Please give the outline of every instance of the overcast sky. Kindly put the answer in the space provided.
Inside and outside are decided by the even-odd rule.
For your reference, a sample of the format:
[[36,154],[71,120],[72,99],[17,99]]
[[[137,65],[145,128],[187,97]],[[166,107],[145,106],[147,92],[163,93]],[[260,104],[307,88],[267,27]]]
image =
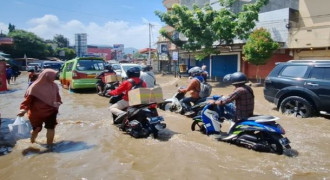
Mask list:
[[70,45],[74,45],[74,33],[87,33],[87,41],[89,45],[106,45],[111,46],[114,44],[124,44],[126,48],[131,47],[139,49],[149,47],[149,31],[148,24],[152,23],[151,40],[153,45],[157,40],[159,29],[164,25],[154,13],[156,9],[165,12],[166,10],[162,3],[162,0],[67,0],[58,0],[54,1],[40,0],[8,0],[1,2],[0,21],[0,29],[4,34],[8,33],[8,23],[15,25],[16,29],[23,29],[34,33],[44,39],[53,39],[54,35],[61,34],[70,40]]

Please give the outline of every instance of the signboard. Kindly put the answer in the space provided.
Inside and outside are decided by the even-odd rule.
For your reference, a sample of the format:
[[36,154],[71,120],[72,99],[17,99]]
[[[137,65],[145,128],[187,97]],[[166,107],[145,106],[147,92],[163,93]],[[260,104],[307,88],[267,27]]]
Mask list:
[[178,59],[178,52],[173,52],[172,56],[172,60],[177,61]]
[[0,59],[0,91],[6,91],[7,89],[6,74],[6,63],[5,61],[1,61]]
[[160,53],[163,54],[167,54],[168,53],[168,49],[167,44],[161,44],[160,47]]

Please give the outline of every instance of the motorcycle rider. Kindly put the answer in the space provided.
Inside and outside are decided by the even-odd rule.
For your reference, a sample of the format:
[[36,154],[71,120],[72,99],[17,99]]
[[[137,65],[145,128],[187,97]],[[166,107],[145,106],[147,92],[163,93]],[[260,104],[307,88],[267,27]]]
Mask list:
[[135,83],[135,85],[141,84],[141,87],[146,87],[146,83],[142,80],[140,78],[140,69],[137,67],[133,67],[129,69],[126,72],[128,79],[122,82],[119,86],[119,87],[114,90],[109,92],[109,95],[113,96],[117,96],[123,94],[124,94],[121,100],[115,103],[109,107],[110,112],[118,117],[113,121],[119,123],[127,116],[127,112],[123,111],[123,109],[127,108],[129,105],[128,100],[128,93],[134,86],[132,82],[131,84],[131,81]]
[[152,67],[149,65],[143,65],[142,67],[142,71],[140,77],[145,83],[146,81],[147,87],[148,88],[153,88],[155,86],[156,82],[155,76],[153,72],[152,71]]
[[105,76],[110,75],[116,75],[116,74],[113,70],[110,64],[106,64],[108,65],[105,65],[105,68],[103,72],[101,72],[96,78],[99,80],[96,83],[97,88],[98,92],[98,95],[103,96],[105,92],[104,93],[104,88],[106,83],[105,78]]
[[[226,115],[232,116],[229,118],[233,118],[234,121],[238,121],[253,116],[254,106],[254,95],[253,91],[251,87],[246,85],[245,83],[247,82],[247,78],[245,74],[241,72],[234,72],[236,73],[226,75],[223,80],[224,82],[228,82],[235,86],[235,88],[233,92],[227,97],[223,97],[216,101],[212,100],[209,101],[209,103],[218,105],[218,107],[220,112],[219,116],[222,117],[224,116],[224,111],[225,109],[228,114]],[[232,102],[235,101],[235,104]]]
[[208,66],[204,65],[203,64],[202,69],[203,70],[202,75],[203,76],[205,83],[207,80],[208,76],[208,72],[206,71],[206,67]]
[[194,113],[195,112],[191,111],[191,103],[195,103],[194,104],[201,99],[199,95],[200,89],[200,83],[203,82],[204,82],[204,77],[203,79],[202,74],[203,70],[199,67],[196,66],[188,70],[188,72],[192,78],[190,81],[190,82],[187,87],[188,88],[179,89],[178,91],[182,93],[185,93],[190,92],[190,97],[186,97],[181,100],[181,103],[184,108],[185,108],[186,112],[184,115],[188,116]]

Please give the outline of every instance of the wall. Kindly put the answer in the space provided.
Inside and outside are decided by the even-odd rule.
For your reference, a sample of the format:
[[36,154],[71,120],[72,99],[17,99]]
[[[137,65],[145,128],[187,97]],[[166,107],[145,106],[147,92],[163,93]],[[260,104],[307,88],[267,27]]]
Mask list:
[[268,31],[271,35],[273,40],[277,42],[283,42],[284,44],[285,45],[281,48],[287,48],[287,46],[289,31],[287,27],[286,26],[289,22],[289,8],[285,8],[285,9],[276,10],[259,14],[259,22],[256,23],[256,28],[258,28],[262,27],[268,30]]
[[303,48],[330,47],[330,9],[329,11],[330,4],[330,0],[300,0],[299,5],[299,21],[296,27],[293,27],[291,31],[291,37],[289,47],[292,48]]
[[[275,66],[275,63],[278,62],[285,62],[289,60],[293,60],[293,56],[289,56],[289,52],[288,50],[283,54],[274,54],[271,58],[266,65],[260,65],[259,67],[259,71],[258,75],[262,78],[260,79],[265,79],[267,76]],[[247,75],[249,79],[254,79],[256,78],[257,66],[250,64],[244,61],[242,61],[242,71]]]
[[330,60],[330,51],[329,49],[325,50],[317,50],[306,49],[302,50],[296,50],[295,54],[294,59],[307,60]]

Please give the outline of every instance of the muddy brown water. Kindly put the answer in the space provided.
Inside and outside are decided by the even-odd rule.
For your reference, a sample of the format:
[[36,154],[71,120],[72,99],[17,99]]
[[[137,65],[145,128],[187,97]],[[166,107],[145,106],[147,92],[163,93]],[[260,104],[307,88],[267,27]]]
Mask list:
[[[112,123],[112,119],[108,110],[108,99],[97,95],[92,91],[73,93],[60,87],[60,92],[64,103],[60,108],[60,113],[58,117],[59,124],[56,129],[55,148],[53,152],[45,152],[45,130],[42,131],[37,139],[38,144],[31,144],[28,139],[13,140],[6,125],[14,121],[27,86],[27,76],[24,72],[18,79],[16,83],[9,86],[9,91],[0,93],[0,110],[3,119],[0,134],[0,179],[98,179],[224,179],[228,180],[247,179],[261,180],[286,179],[308,180],[313,179],[325,180],[330,178],[330,120],[326,117],[318,117],[303,119],[298,119],[280,114],[271,103],[267,102],[263,97],[263,87],[253,87],[256,97],[255,113],[273,115],[281,118],[279,122],[284,128],[294,150],[298,151],[298,155],[294,157],[258,152],[222,142],[216,141],[213,136],[208,136],[189,130],[192,120],[181,115],[158,110],[164,118],[167,125],[166,130],[160,132],[160,139],[147,138],[143,139],[135,139],[118,130]],[[157,76],[157,81],[163,88],[165,98],[171,97],[179,86],[187,84],[187,78],[180,79],[168,76]],[[213,88],[213,94],[226,95],[232,91],[233,87],[218,87]],[[217,85],[214,81],[210,84]]]

